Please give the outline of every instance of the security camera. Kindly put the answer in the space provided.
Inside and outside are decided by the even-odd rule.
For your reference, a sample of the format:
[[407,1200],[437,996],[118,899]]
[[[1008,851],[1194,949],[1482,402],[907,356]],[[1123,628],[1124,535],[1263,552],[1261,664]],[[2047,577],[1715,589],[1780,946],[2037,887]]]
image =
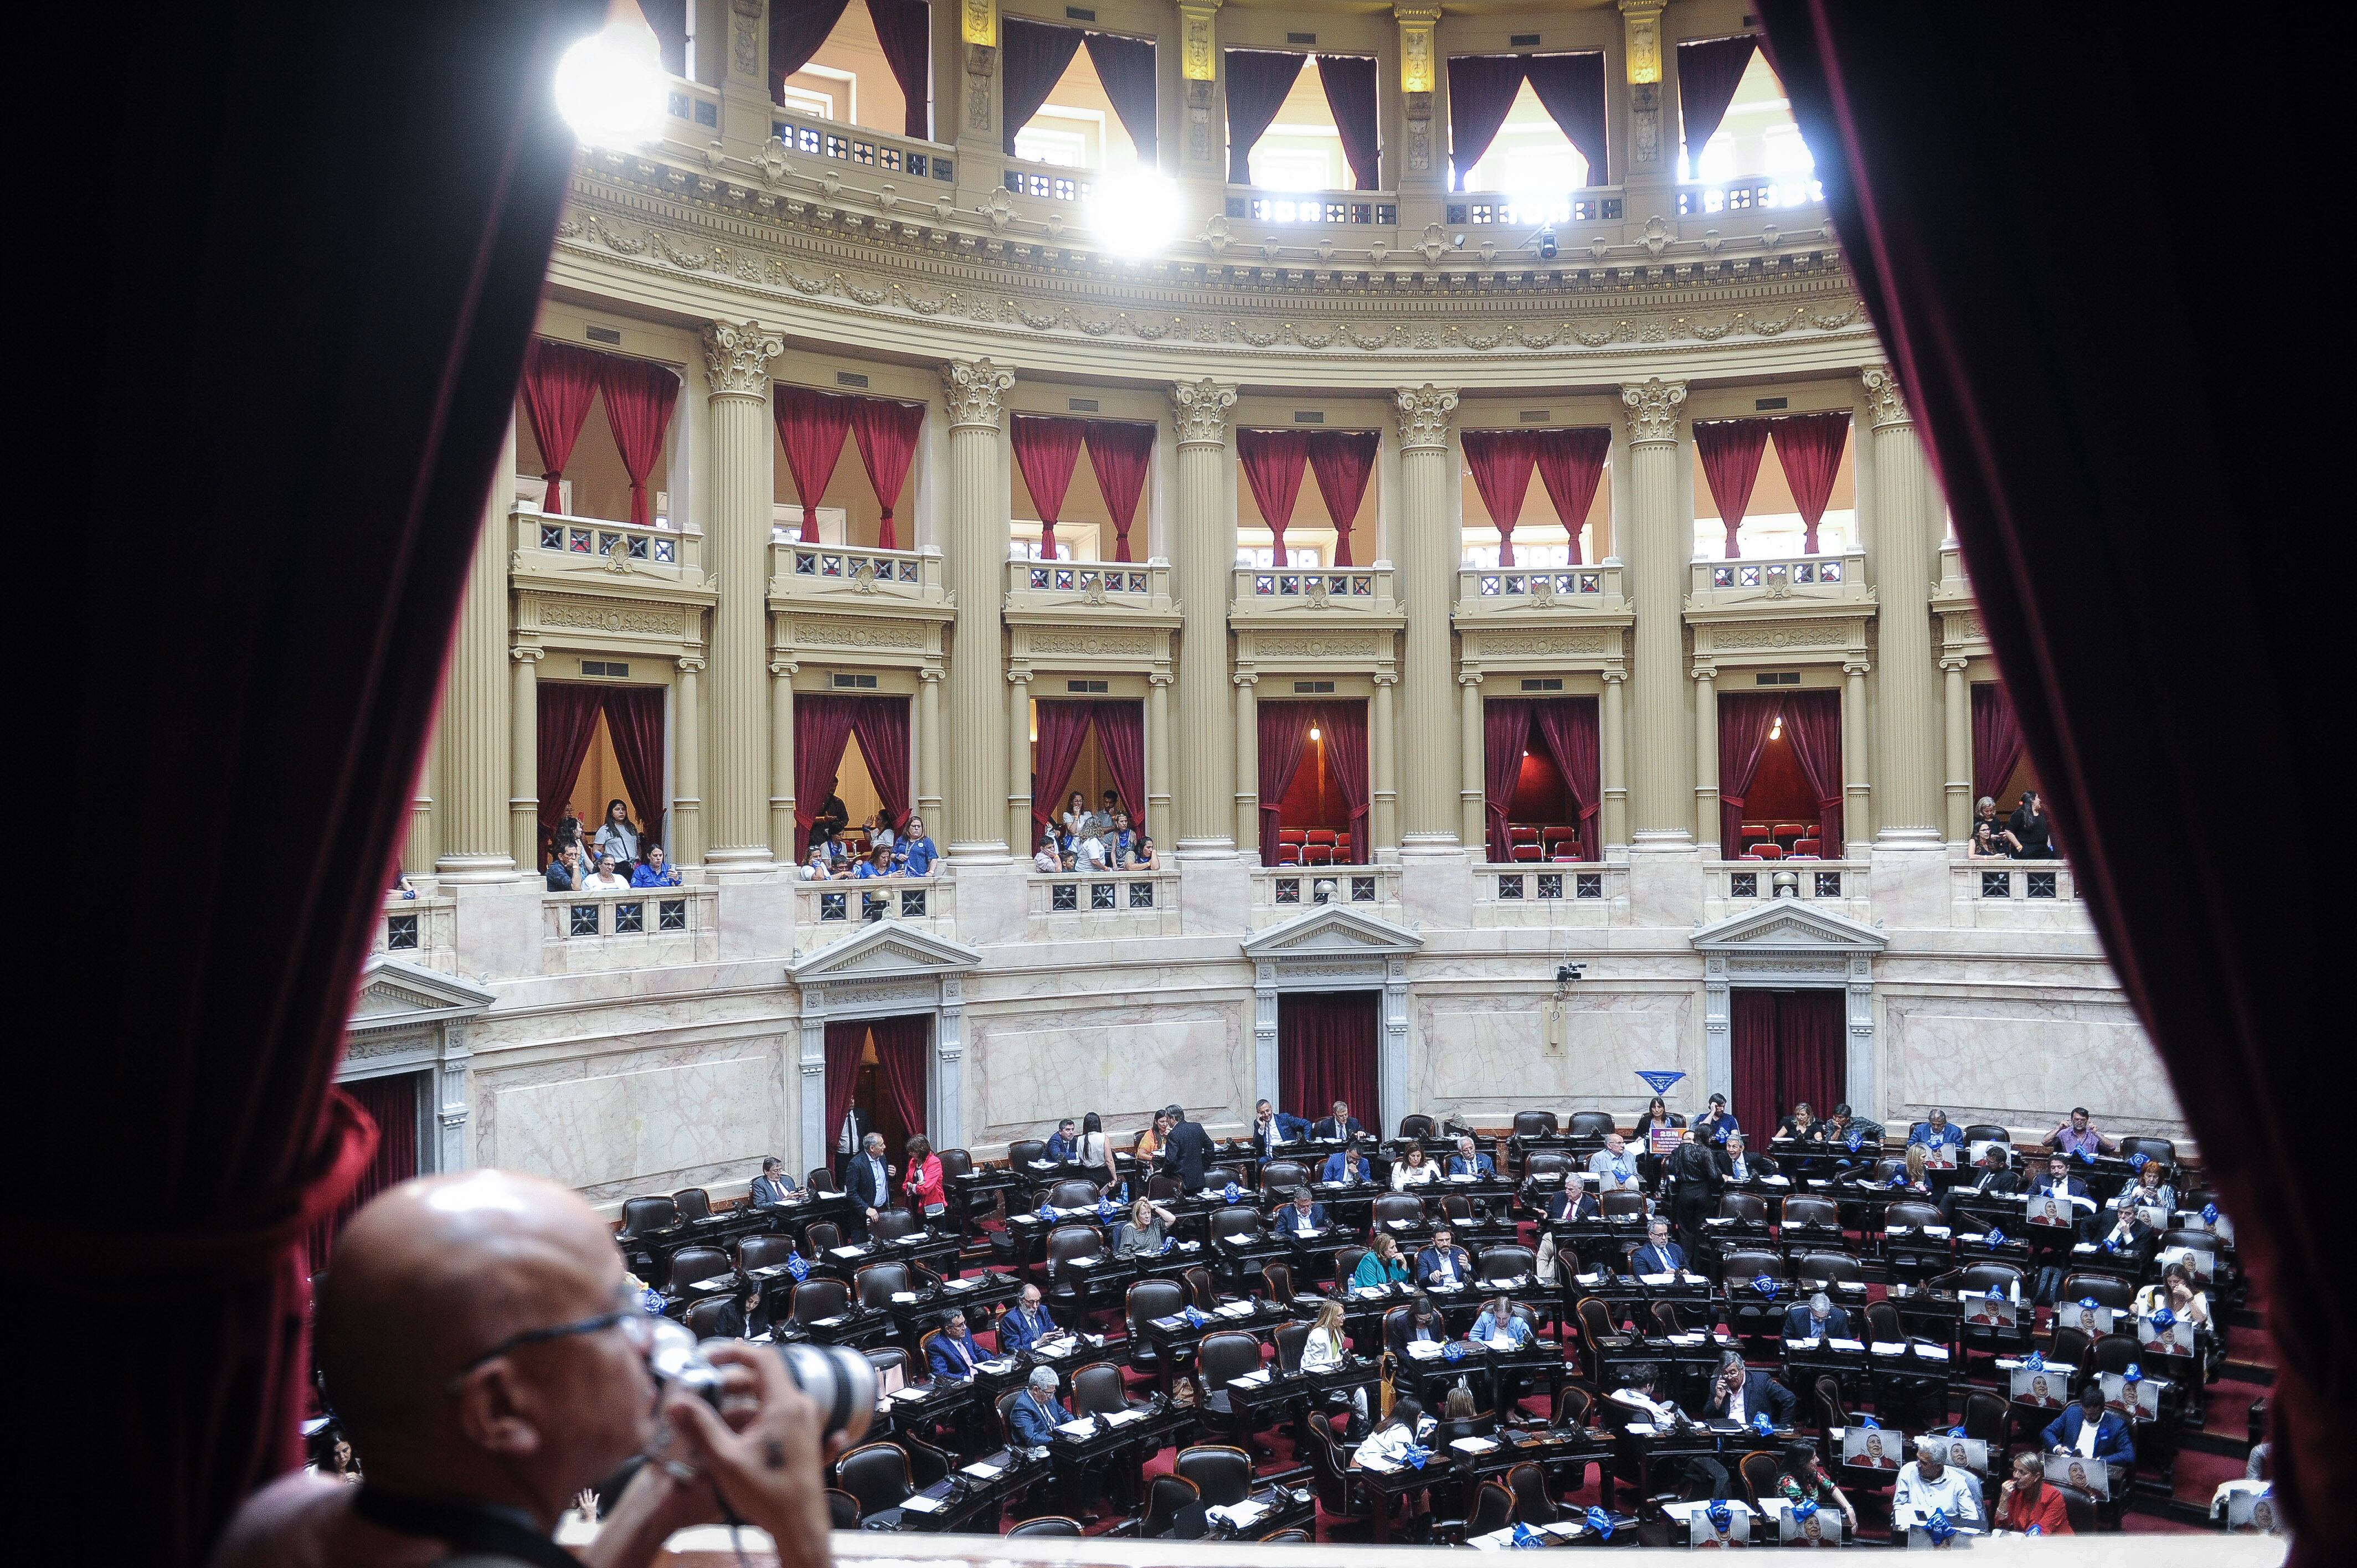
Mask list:
[[1583,977],[1585,964],[1568,962],[1559,966],[1555,977],[1557,983],[1566,983],[1576,982]]
[[1558,240],[1552,226],[1541,229],[1538,237],[1538,254],[1543,261],[1553,261],[1558,256]]

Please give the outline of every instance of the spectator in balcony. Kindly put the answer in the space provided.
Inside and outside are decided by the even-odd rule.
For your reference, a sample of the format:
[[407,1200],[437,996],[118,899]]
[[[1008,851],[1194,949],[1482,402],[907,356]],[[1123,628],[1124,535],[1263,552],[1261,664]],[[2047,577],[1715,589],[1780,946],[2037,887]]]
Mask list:
[[1149,872],[1159,871],[1158,856],[1150,836],[1141,832],[1137,837],[1137,845],[1133,863],[1133,869]]
[[813,838],[810,847],[809,855],[800,873],[802,879],[822,882],[835,879],[840,874],[829,843]]
[[660,845],[648,844],[645,861],[634,868],[630,876],[630,886],[637,888],[680,886],[681,879],[677,870],[667,864],[664,853]]
[[890,845],[880,844],[874,847],[865,858],[859,861],[852,874],[855,878],[889,878],[897,874]]
[[912,815],[908,822],[905,833],[894,844],[894,856],[904,875],[913,877],[928,877],[941,855],[938,847],[927,833],[921,817]]
[[601,855],[610,855],[618,865],[630,865],[640,859],[640,847],[642,837],[641,830],[630,822],[625,800],[618,798],[609,801],[605,817],[593,840],[593,847]]
[[568,801],[555,832],[554,841],[559,845],[568,843],[580,843],[584,837],[584,825],[576,809]]
[[584,880],[582,851],[578,843],[560,843],[554,859],[546,871],[546,887],[548,891],[563,893],[580,890]]
[[1103,843],[1097,835],[1074,836],[1068,841],[1064,854],[1065,869],[1075,871],[1100,871],[1107,868],[1108,857]]
[[811,828],[812,842],[830,841],[848,827],[849,820],[848,811],[839,795],[840,780],[838,777],[831,785],[827,795]]
[[1089,810],[1084,793],[1076,789],[1071,792],[1060,820],[1060,824],[1067,839],[1074,839],[1093,836],[1092,827],[1094,814]]
[[584,888],[599,891],[623,890],[629,888],[630,883],[618,873],[616,857],[610,854],[601,852],[596,873],[585,878],[582,885]]
[[2024,790],[2021,801],[2007,821],[2008,834],[2016,843],[2015,858],[2032,860],[2050,860],[2057,857],[2051,840],[2051,827],[2040,793],[2037,789]]
[[1404,1157],[1393,1165],[1391,1184],[1394,1192],[1428,1184],[1438,1178],[1438,1168],[1428,1160],[1421,1144],[1409,1144]]
[[1053,874],[1068,869],[1059,835],[1054,828],[1050,827],[1043,832],[1034,857],[1035,870],[1041,873]]
[[1976,860],[1990,859],[2009,859],[2014,857],[2014,852],[2001,842],[1986,822],[1975,823],[1967,845],[1968,858]]
[[1141,835],[1135,830],[1125,811],[1116,809],[1113,813],[1107,831],[1103,839],[1110,861],[1117,868],[1126,869],[1134,867]]
[[1995,799],[1984,795],[1976,802],[1972,832],[1970,835],[1977,845],[1985,830],[1987,841],[1996,853],[2011,857],[2021,846],[2007,826],[2006,821],[1998,816]]

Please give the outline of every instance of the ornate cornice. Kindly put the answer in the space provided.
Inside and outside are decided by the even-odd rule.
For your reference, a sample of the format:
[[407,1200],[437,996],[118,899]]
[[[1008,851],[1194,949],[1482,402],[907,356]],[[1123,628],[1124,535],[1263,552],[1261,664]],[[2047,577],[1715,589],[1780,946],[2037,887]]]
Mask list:
[[941,368],[945,406],[952,428],[969,427],[998,430],[1003,394],[1014,386],[1013,371],[995,365],[987,358],[975,360],[952,360]]
[[1665,381],[1656,376],[1641,384],[1624,386],[1620,391],[1632,444],[1674,444],[1677,437],[1677,424],[1688,392],[1684,382]]
[[1394,399],[1400,447],[1404,451],[1446,447],[1452,417],[1460,399],[1455,390],[1437,387],[1428,382],[1417,388],[1397,389]]
[[755,321],[739,323],[708,322],[703,328],[702,340],[709,385],[713,395],[746,395],[767,399],[770,363],[783,352],[783,338],[762,328]]
[[1885,364],[1868,367],[1862,371],[1860,379],[1867,395],[1868,421],[1870,428],[1912,424],[1911,413],[1907,403],[1904,390],[1892,368]]
[[1177,443],[1181,446],[1194,445],[1224,446],[1227,421],[1237,398],[1236,389],[1206,377],[1195,382],[1178,382],[1172,387],[1170,396],[1174,411]]

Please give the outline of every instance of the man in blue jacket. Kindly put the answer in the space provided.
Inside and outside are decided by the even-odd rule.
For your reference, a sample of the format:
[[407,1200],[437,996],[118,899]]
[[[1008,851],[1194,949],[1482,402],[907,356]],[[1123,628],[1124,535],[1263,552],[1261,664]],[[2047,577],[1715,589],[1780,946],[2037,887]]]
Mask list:
[[1069,1118],[1059,1123],[1056,1131],[1046,1143],[1044,1157],[1051,1161],[1069,1164],[1076,1161],[1078,1153],[1078,1135],[1077,1123]]
[[1026,1391],[1008,1404],[1008,1421],[1014,1444],[1023,1447],[1046,1448],[1051,1444],[1056,1426],[1072,1419],[1069,1409],[1055,1398],[1059,1377],[1053,1369],[1042,1367],[1032,1371]]
[[[2131,1425],[2119,1415],[2106,1410],[2100,1380],[2091,1378],[2076,1404],[2066,1409],[2042,1434],[2043,1439],[2055,1453],[2077,1453],[2123,1466],[2133,1466],[2136,1457]],[[2085,1439],[2085,1431],[2092,1425],[2095,1433],[2091,1446]]]
[[1039,1286],[1028,1283],[1023,1288],[1020,1298],[1002,1317],[998,1332],[998,1344],[1002,1354],[1012,1355],[1023,1353],[1045,1339],[1063,1332],[1044,1308]]
[[1907,1141],[1910,1145],[1921,1144],[1930,1151],[1935,1152],[1946,1148],[1961,1149],[1965,1144],[1962,1131],[1948,1121],[1943,1110],[1934,1108],[1926,1121],[1911,1124]]
[[1264,1159],[1275,1158],[1281,1146],[1306,1139],[1312,1124],[1306,1119],[1275,1110],[1268,1100],[1257,1101],[1255,1120],[1251,1135],[1257,1155]]
[[1459,1134],[1457,1151],[1448,1161],[1444,1172],[1447,1176],[1465,1176],[1485,1180],[1494,1176],[1494,1165],[1489,1156],[1479,1152],[1474,1139],[1469,1135]]
[[1364,1155],[1358,1145],[1352,1144],[1329,1156],[1324,1165],[1321,1179],[1328,1183],[1361,1184],[1371,1181],[1372,1176]]
[[1633,1251],[1631,1257],[1632,1272],[1639,1275],[1680,1273],[1685,1267],[1686,1257],[1682,1248],[1671,1241],[1667,1223],[1658,1219],[1649,1222],[1647,1241]]
[[1462,1284],[1471,1280],[1472,1260],[1464,1250],[1454,1245],[1452,1231],[1444,1226],[1435,1231],[1431,1244],[1418,1253],[1414,1266],[1417,1283],[1429,1287],[1438,1284]]
[[954,1380],[970,1379],[982,1357],[979,1348],[971,1337],[965,1317],[962,1311],[953,1310],[949,1316],[941,1332],[930,1340],[926,1353],[932,1375]]
[[1309,1188],[1305,1186],[1294,1188],[1291,1202],[1278,1210],[1275,1218],[1275,1230],[1282,1237],[1322,1231],[1328,1224],[1327,1214],[1322,1205],[1315,1203]]
[[1823,1291],[1812,1294],[1807,1302],[1796,1305],[1788,1310],[1781,1329],[1781,1337],[1787,1340],[1851,1337],[1848,1316],[1846,1309],[1833,1305]]

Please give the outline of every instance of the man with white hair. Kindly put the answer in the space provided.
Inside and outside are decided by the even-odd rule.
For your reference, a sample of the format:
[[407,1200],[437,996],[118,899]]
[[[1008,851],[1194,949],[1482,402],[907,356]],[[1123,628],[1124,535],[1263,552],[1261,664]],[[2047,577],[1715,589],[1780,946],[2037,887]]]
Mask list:
[[1926,1520],[1934,1510],[1943,1513],[1952,1524],[1978,1526],[1981,1521],[1980,1490],[1969,1472],[1943,1464],[1946,1450],[1943,1439],[1926,1435],[1916,1439],[1917,1458],[1899,1470],[1892,1495],[1891,1513],[1894,1528],[1903,1529]]
[[1008,1422],[1017,1445],[1032,1448],[1047,1448],[1051,1444],[1056,1426],[1072,1419],[1069,1409],[1057,1399],[1058,1375],[1053,1368],[1042,1366],[1031,1371],[1025,1391],[1008,1405]]

